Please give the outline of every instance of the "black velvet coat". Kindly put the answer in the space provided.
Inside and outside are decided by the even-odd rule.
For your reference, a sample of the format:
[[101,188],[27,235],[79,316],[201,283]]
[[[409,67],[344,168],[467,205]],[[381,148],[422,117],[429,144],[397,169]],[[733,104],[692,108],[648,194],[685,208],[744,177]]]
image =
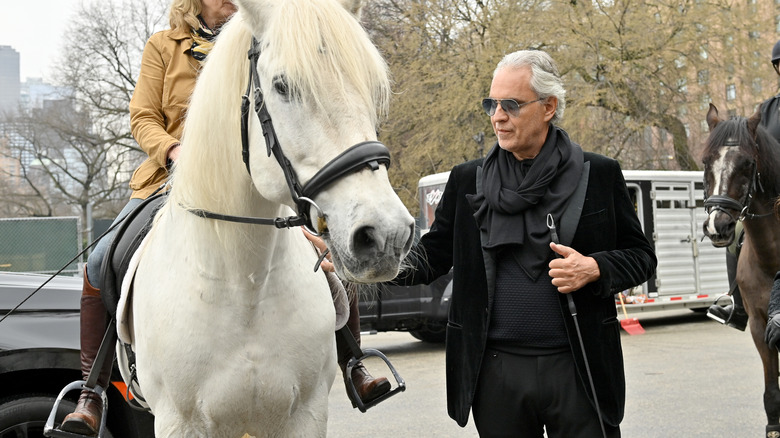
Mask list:
[[[619,323],[617,319],[614,294],[644,282],[654,273],[657,261],[652,248],[644,235],[629,196],[619,164],[614,160],[597,154],[585,153],[587,187],[578,223],[572,236],[561,235],[561,242],[596,260],[600,268],[601,278],[572,293],[578,312],[578,320],[604,420],[611,425],[618,425],[623,418],[625,399],[625,381]],[[413,249],[409,260],[411,267],[395,280],[403,284],[429,283],[454,267],[453,292],[446,337],[446,368],[448,413],[461,427],[467,424],[486,343],[495,278],[495,262],[490,253],[483,251],[479,231],[470,206],[465,197],[477,191],[476,176],[482,163],[481,159],[456,166],[451,173],[430,230]],[[560,293],[560,304],[581,382],[592,400],[582,353],[565,295]]]

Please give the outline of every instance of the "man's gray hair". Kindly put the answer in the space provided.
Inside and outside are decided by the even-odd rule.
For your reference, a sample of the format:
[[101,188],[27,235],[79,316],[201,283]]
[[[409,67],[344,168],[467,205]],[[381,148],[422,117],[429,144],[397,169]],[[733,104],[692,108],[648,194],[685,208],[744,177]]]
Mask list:
[[550,96],[555,96],[558,101],[556,112],[550,122],[556,124],[562,119],[566,104],[565,98],[566,92],[555,61],[546,52],[538,50],[521,50],[506,55],[498,64],[494,73],[494,77],[497,72],[505,68],[514,68],[531,67],[531,88],[536,93],[539,98],[544,99]]

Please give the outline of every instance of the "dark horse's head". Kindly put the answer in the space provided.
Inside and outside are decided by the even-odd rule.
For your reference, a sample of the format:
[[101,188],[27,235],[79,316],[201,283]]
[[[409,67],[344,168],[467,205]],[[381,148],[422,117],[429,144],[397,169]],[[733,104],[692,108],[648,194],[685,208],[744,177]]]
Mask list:
[[[777,152],[778,147],[776,143],[759,124],[761,115],[759,110],[749,118],[742,117],[720,118],[716,107],[711,104],[706,119],[710,129],[710,133],[703,153],[704,173],[705,206],[708,216],[703,225],[704,235],[710,238],[715,247],[724,247],[730,245],[735,237],[735,228],[737,221],[745,218],[753,209],[765,209],[753,199],[758,195],[764,195],[764,181],[771,181],[776,174]],[[774,193],[775,183],[769,182]]]

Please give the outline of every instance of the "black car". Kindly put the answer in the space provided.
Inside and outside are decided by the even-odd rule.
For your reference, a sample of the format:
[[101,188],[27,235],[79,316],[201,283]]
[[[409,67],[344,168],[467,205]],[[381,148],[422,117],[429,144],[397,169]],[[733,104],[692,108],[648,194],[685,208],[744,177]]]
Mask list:
[[[79,349],[79,307],[82,285],[81,277],[56,277],[0,324],[0,438],[43,437],[43,428],[58,394],[68,383],[81,379]],[[116,366],[108,390],[108,420],[106,437],[121,438],[153,438],[153,416],[145,412],[134,410],[124,400],[124,385]],[[4,316],[50,277],[43,275],[0,272],[0,313]],[[79,392],[73,390],[61,404],[57,418],[57,425],[66,414],[73,411]]]

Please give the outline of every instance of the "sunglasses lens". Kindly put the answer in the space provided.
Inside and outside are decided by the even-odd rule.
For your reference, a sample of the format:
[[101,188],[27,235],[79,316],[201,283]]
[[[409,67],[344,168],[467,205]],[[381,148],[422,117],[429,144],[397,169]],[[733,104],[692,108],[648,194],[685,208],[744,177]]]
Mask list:
[[497,108],[497,101],[494,99],[490,98],[486,98],[482,100],[482,106],[487,115],[492,117],[494,115]]
[[511,99],[504,99],[500,101],[502,109],[509,114],[516,117],[519,113],[520,106],[515,100]]
[[498,100],[491,98],[486,98],[482,100],[482,104],[483,108],[487,115],[492,117],[497,110],[499,103],[504,112],[516,117],[519,113],[520,106],[515,100],[511,99],[502,99]]

